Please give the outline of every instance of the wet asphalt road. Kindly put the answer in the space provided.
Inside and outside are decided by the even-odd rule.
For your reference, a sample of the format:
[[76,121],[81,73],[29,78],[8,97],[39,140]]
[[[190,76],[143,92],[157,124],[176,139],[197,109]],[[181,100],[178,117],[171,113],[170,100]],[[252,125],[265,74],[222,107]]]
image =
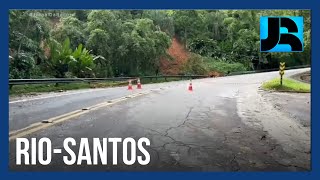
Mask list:
[[[170,82],[158,84],[144,85],[142,90],[127,91],[125,87],[104,89],[76,91],[61,93],[56,98],[56,94],[47,94],[36,97],[20,99],[12,99],[10,105],[10,131],[20,129],[36,122],[96,104],[138,92],[142,92],[153,89],[149,94],[133,98],[105,107],[92,111],[75,118],[39,131],[26,136],[28,138],[35,138],[47,137],[51,139],[54,148],[62,148],[64,139],[71,136],[77,140],[83,137],[89,138],[130,137],[137,139],[144,137],[150,138],[151,146],[147,148],[151,156],[151,162],[145,166],[138,165],[128,166],[122,162],[122,147],[118,146],[119,165],[114,166],[110,163],[106,165],[88,166],[69,166],[63,165],[62,156],[67,154],[63,150],[62,154],[53,154],[53,160],[49,166],[15,166],[15,141],[10,141],[10,152],[9,157],[11,170],[31,171],[77,171],[82,170],[91,171],[306,171],[310,170],[310,94],[303,94],[273,93],[260,90],[261,82],[278,76],[278,72],[264,73],[194,80],[192,92],[187,91],[189,81]],[[287,76],[302,72],[309,69],[287,70]],[[108,153],[108,161],[112,159],[112,154]],[[108,150],[112,151],[108,145]]]

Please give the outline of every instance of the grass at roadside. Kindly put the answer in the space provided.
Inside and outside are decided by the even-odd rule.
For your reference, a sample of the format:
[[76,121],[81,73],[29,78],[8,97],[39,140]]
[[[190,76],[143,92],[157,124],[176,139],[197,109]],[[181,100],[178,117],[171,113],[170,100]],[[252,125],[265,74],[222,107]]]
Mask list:
[[9,92],[10,96],[26,94],[34,94],[44,92],[56,92],[70,90],[82,89],[97,88],[111,87],[125,85],[128,83],[124,82],[104,82],[102,83],[61,83],[57,86],[54,84],[44,84],[24,85],[16,85],[11,88]]
[[[110,82],[88,83],[61,83],[57,86],[54,85],[56,84],[44,84],[24,85],[16,85],[12,87],[9,91],[9,96],[30,95],[46,92],[56,92],[70,90],[100,88],[112,87],[123,86],[127,86],[129,82],[125,81],[121,81],[123,82]],[[180,79],[182,78],[153,78],[152,80],[150,79],[142,79],[141,82],[143,84],[157,83],[182,80]]]
[[308,84],[291,79],[288,79],[284,78],[283,80],[283,84],[281,87],[280,82],[280,78],[276,78],[269,81],[265,82],[262,84],[262,88],[266,90],[284,91],[291,92],[310,92],[310,84]]

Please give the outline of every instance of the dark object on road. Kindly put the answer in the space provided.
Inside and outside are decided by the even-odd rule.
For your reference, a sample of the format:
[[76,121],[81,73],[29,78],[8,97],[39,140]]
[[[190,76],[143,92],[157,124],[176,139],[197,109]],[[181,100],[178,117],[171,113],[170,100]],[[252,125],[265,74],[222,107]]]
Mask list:
[[52,123],[54,121],[50,120],[43,120],[42,123]]

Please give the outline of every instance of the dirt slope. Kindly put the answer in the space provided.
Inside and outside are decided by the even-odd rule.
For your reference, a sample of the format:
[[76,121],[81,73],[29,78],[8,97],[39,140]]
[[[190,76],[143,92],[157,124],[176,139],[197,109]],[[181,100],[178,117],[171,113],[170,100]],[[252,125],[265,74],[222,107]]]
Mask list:
[[168,50],[168,54],[174,59],[172,60],[163,58],[160,62],[160,70],[162,74],[169,75],[176,75],[180,73],[184,64],[185,63],[186,63],[189,57],[189,53],[188,52],[185,48],[183,44],[175,37],[172,39],[172,43],[169,49]]
[[[163,58],[160,62],[160,70],[161,74],[166,75],[178,75],[179,73],[183,73],[182,69],[184,65],[188,60],[190,56],[190,53],[185,48],[184,44],[181,42],[175,37],[172,39],[172,43],[170,47],[167,52],[173,58],[172,60]],[[224,75],[220,73],[215,71],[208,72],[207,76],[214,77],[222,76]]]

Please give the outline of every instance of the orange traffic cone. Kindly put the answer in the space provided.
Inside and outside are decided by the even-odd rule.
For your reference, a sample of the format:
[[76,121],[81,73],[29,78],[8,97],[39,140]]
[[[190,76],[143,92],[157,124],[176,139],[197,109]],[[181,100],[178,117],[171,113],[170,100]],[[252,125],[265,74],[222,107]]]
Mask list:
[[128,89],[129,90],[133,90],[131,80],[129,80]]
[[139,77],[137,80],[137,89],[142,89],[140,79]]
[[190,91],[193,91],[192,83],[190,79],[189,89],[188,87],[189,92]]

